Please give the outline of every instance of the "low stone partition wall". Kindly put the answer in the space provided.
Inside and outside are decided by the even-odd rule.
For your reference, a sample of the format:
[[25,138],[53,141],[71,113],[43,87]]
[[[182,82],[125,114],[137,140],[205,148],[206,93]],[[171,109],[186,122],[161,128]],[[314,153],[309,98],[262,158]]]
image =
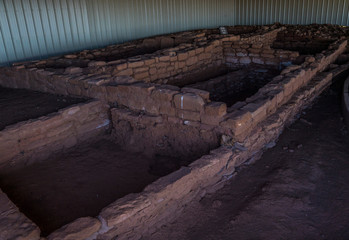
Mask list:
[[295,60],[299,55],[299,53],[294,51],[279,50],[273,49],[271,47],[277,36],[279,32],[283,32],[286,28],[282,27],[269,32],[265,34],[259,36],[245,37],[241,36],[241,38],[237,41],[235,40],[223,41],[223,45],[225,61],[230,66],[254,64],[261,64],[279,66],[283,63],[288,63]]
[[289,50],[294,51],[298,51],[302,54],[314,54],[321,53],[322,51],[327,49],[330,44],[334,41],[338,40],[342,36],[347,34],[349,28],[335,26],[326,24],[313,24],[304,26],[294,25],[286,25],[284,30],[279,32],[276,38],[275,42],[271,43],[273,48]]
[[339,55],[345,51],[347,44],[347,40],[342,39],[330,45],[328,50],[324,51],[322,54],[318,54],[314,57],[308,57],[302,65],[292,65],[283,70],[280,76],[275,77],[272,81],[259,90],[258,93],[242,102],[238,102],[228,109],[229,114],[226,115],[226,120],[220,123],[221,126],[232,130],[231,134],[234,140],[239,142],[244,141],[245,137],[249,134],[252,128],[272,114],[292,97],[297,90],[308,84],[311,79],[318,73],[324,71],[332,63],[336,60]]
[[[40,91],[59,94],[92,97],[103,93],[103,89],[99,89],[100,86],[122,84],[129,84],[137,82],[150,82],[160,84],[171,84],[180,85],[182,79],[201,72],[203,69],[220,66],[225,64],[225,58],[223,52],[223,42],[236,42],[240,40],[240,35],[210,35],[204,32],[194,34],[193,43],[181,43],[177,46],[171,47],[157,51],[153,53],[128,57],[121,59],[108,61],[108,51],[114,47],[91,51],[86,51],[45,60],[14,64],[13,68],[0,68],[0,85],[12,88],[25,88]],[[274,35],[282,29],[276,29],[275,25],[264,28],[256,33],[248,35],[247,39],[269,38],[270,32]],[[95,61],[101,56],[106,61]]]
[[91,102],[78,104],[62,109],[55,113],[35,119],[22,122],[9,126],[0,132],[0,166],[2,167],[8,164],[12,166],[18,164],[29,164],[35,161],[41,160],[56,152],[69,148],[79,143],[87,140],[105,132],[109,127],[110,120],[108,115],[109,107],[100,101],[89,101]]
[[238,102],[228,109],[225,103],[217,102],[211,102],[209,92],[192,88],[179,88],[171,86],[157,85],[149,83],[140,83],[129,85],[125,85],[111,86],[106,88],[108,100],[112,102],[116,102],[121,106],[126,107],[136,112],[142,111],[149,115],[170,117],[174,121],[183,121],[184,124],[200,126],[200,128],[217,128],[219,132],[223,132],[233,137],[235,141],[243,141],[244,139],[257,124],[272,114],[280,107],[289,100],[298,89],[306,85],[316,74],[325,70],[345,49],[347,45],[347,40],[339,40],[330,46],[328,50],[321,54],[316,55],[316,57],[308,57],[302,65],[292,65],[283,70],[280,75],[276,77],[269,83],[260,89],[256,94],[242,102]]
[[202,198],[207,192],[215,190],[223,186],[225,181],[231,177],[235,168],[251,158],[258,159],[262,151],[278,138],[285,126],[291,123],[299,111],[311,103],[313,99],[317,96],[331,83],[332,72],[319,73],[305,86],[296,91],[290,100],[262,122],[247,136],[246,141],[240,144],[229,142],[227,146],[223,146],[202,157],[191,164],[173,173],[161,178],[149,186],[141,193],[128,195],[104,208],[97,218],[81,218],[72,223],[65,226],[48,236],[48,239],[68,239],[72,237],[76,239],[112,239],[116,236],[120,239],[151,239],[151,236],[158,228],[176,218],[190,201]]
[[185,162],[189,163],[194,159],[198,158],[219,146],[222,133],[213,126],[200,124],[199,122],[184,121],[179,118],[169,117],[165,115],[159,116],[153,116],[132,111],[125,109],[113,108],[111,111],[113,126],[113,137],[118,145],[128,150],[145,154],[152,156],[156,155],[165,156],[172,156],[182,160],[181,162]]

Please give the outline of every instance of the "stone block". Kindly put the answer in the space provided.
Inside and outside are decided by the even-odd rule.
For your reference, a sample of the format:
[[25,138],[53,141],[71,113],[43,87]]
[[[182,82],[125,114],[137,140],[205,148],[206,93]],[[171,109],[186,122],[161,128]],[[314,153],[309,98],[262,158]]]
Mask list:
[[129,76],[133,75],[133,70],[131,68],[127,68],[129,69],[126,69],[117,73],[116,75],[119,76]]
[[226,120],[220,123],[220,125],[224,128],[231,130],[234,134],[235,135],[239,135],[245,132],[251,128],[252,118],[252,116],[250,112],[245,110],[238,110],[228,114],[228,115]]
[[141,68],[136,68],[133,70],[135,74],[145,72],[149,70],[149,67],[139,67]]
[[191,57],[186,60],[186,64],[187,66],[191,66],[198,62],[198,58],[196,56],[192,56],[194,57]]
[[127,69],[128,65],[127,63],[123,63],[118,65],[116,66],[118,67],[116,67],[118,71],[121,71]]
[[267,65],[271,65],[278,66],[279,64],[279,60],[275,58],[266,58],[265,61],[266,66]]
[[128,62],[128,68],[135,68],[142,67],[144,65],[144,61],[136,61],[134,62]]
[[162,62],[166,62],[170,61],[170,56],[161,56],[160,58],[159,56],[159,61]]
[[106,220],[107,226],[111,228],[115,227],[120,224],[132,217],[138,214],[143,210],[148,207],[152,204],[149,198],[143,194],[129,194],[124,197],[114,202],[103,209],[100,214],[101,217]]
[[155,75],[157,73],[157,69],[154,67],[149,69],[149,74],[151,75]]
[[205,103],[203,99],[199,96],[195,94],[191,93],[179,93],[181,94],[176,94],[174,97],[174,103],[176,108],[178,109],[187,110],[191,111],[200,112],[203,110]]
[[188,53],[187,52],[184,52],[176,54],[178,55],[178,61],[184,61],[188,59]]
[[253,44],[252,47],[252,48],[257,49],[261,49],[263,46],[263,44],[259,43],[255,43],[257,44]]
[[253,63],[260,64],[264,64],[264,62],[263,58],[253,57],[252,60]]
[[88,66],[91,67],[98,67],[107,65],[107,63],[103,61],[92,61],[88,63]]
[[242,110],[250,112],[253,120],[254,125],[255,125],[260,122],[266,118],[267,114],[268,101],[266,100],[261,100],[259,101],[250,103],[243,107]]
[[83,217],[85,218],[80,218],[71,223],[66,225],[59,229],[54,232],[47,237],[48,240],[72,240],[70,239],[79,240],[83,240],[91,237],[100,229],[101,225],[100,221],[94,218],[90,217]]
[[75,74],[82,73],[82,68],[78,67],[68,67],[67,69],[66,67],[64,74]]
[[282,84],[284,89],[283,93],[284,91],[284,96],[287,97],[288,97],[293,94],[293,89],[294,91],[293,87],[294,83],[293,84],[294,78],[286,77],[288,78],[285,78],[282,82]]
[[181,92],[186,93],[192,93],[200,96],[201,97],[207,102],[209,101],[210,93],[207,91],[199,89],[187,87],[185,87],[181,89]]
[[226,62],[235,64],[239,63],[239,59],[235,57],[227,57],[226,60]]
[[251,58],[247,57],[242,57],[244,58],[240,58],[239,62],[242,64],[250,64],[251,62]]
[[189,57],[192,57],[196,55],[196,50],[195,49],[193,50],[188,51],[188,53]]
[[260,54],[262,50],[260,49],[256,49],[252,48],[252,49],[247,50],[251,53],[258,54]]
[[143,80],[148,77],[149,77],[149,73],[147,70],[146,72],[136,73],[134,75],[134,79],[139,80]]
[[155,88],[153,84],[137,83],[138,84],[126,85],[119,85],[115,87],[108,87],[107,90],[108,95],[108,99],[112,99],[116,100],[120,105],[126,106],[134,110],[141,110],[146,111],[153,114],[158,114],[158,106],[156,102],[150,97],[152,92]]
[[170,89],[166,88],[158,87],[160,88],[156,88],[151,94],[151,96],[155,101],[164,102],[172,102],[173,98],[174,95],[179,93],[179,91],[177,90]]
[[225,103],[221,102],[212,102],[205,105],[205,112],[204,110],[205,115],[221,117],[225,115],[227,112],[227,105]]
[[200,112],[189,111],[185,110],[177,109],[176,112],[176,116],[181,119],[184,120],[196,121],[200,121],[200,116],[201,118]]
[[144,64],[147,66],[149,66],[155,63],[156,62],[155,59],[151,58],[152,59],[146,59],[144,60]]

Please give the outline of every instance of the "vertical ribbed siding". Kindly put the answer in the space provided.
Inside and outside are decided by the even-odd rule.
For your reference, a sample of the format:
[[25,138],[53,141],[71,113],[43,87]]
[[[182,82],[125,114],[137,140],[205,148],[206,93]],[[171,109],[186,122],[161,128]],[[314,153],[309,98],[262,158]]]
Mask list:
[[235,24],[243,25],[248,24],[270,24],[276,22],[280,22],[284,24],[300,24],[323,23],[327,23],[343,25],[349,26],[349,0],[238,0],[236,7],[236,13],[239,17],[236,20]]
[[0,0],[0,65],[12,62],[45,57],[51,55],[89,48],[98,47],[113,43],[119,43],[134,39],[155,35],[194,29],[217,27],[221,25],[254,24],[269,24],[276,22],[291,24],[330,23],[344,25],[349,25],[349,0],[198,0],[49,0]]

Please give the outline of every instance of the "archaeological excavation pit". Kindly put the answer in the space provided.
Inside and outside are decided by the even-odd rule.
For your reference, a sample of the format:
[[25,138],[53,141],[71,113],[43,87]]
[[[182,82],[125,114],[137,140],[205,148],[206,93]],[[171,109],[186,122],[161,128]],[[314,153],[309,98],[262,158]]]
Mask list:
[[[245,26],[227,27],[228,35],[220,35],[217,29],[193,31],[154,37],[99,49],[82,51],[48,59],[15,64],[11,67],[0,69],[0,85],[15,91],[36,91],[65,96],[56,101],[66,103],[54,115],[47,112],[12,122],[0,132],[0,143],[5,152],[0,159],[0,186],[22,213],[36,224],[33,228],[49,239],[57,239],[68,235],[77,223],[87,227],[79,229],[81,234],[87,228],[91,230],[85,238],[101,238],[110,239],[118,235],[126,239],[134,234],[144,234],[150,226],[159,227],[177,214],[185,204],[232,174],[234,168],[263,150],[269,142],[275,140],[287,122],[311,99],[322,91],[330,82],[333,77],[347,70],[345,56],[347,42],[345,38],[332,37],[334,32],[341,36],[347,36],[347,29],[335,26],[319,37],[317,31],[320,25],[298,27],[277,24],[265,26]],[[313,48],[309,49],[305,42],[312,43]]]
[[28,166],[13,168],[9,167],[0,169],[0,184],[1,188],[25,215],[39,226],[44,236],[77,219],[84,216],[97,216],[101,209],[128,194],[141,192],[146,186],[162,176],[179,169],[180,159],[161,157],[149,157],[142,153],[130,152],[124,150],[117,146],[111,139],[100,137],[91,142],[80,144],[73,148]]
[[83,98],[76,98],[68,96],[61,95],[57,95],[22,89],[12,89],[0,87],[0,131],[4,129],[5,127],[19,122],[37,118],[57,111],[68,106],[87,101]]

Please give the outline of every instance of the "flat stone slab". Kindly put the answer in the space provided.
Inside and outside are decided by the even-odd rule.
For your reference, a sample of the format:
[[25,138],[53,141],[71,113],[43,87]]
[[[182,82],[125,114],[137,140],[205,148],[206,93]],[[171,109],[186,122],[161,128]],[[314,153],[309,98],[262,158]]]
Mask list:
[[23,214],[19,210],[10,200],[5,193],[0,190],[0,240],[40,240],[40,231],[38,227]]

